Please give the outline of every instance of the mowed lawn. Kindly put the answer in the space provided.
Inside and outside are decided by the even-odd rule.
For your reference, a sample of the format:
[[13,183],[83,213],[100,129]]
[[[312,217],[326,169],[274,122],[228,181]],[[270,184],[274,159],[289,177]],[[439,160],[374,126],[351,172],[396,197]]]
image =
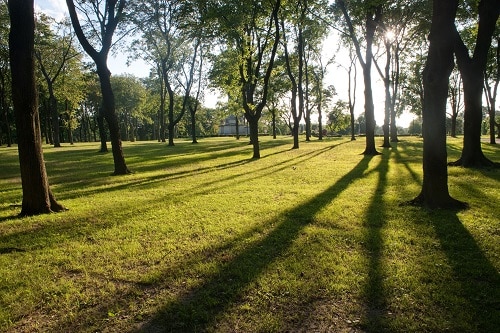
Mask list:
[[[450,195],[471,205],[466,211],[432,211],[403,204],[418,195],[422,180],[422,140],[405,137],[391,149],[378,148],[382,156],[363,157],[364,139],[328,138],[323,141],[302,142],[299,150],[291,150],[292,138],[262,138],[260,160],[252,160],[248,139],[220,138],[201,139],[198,145],[178,139],[174,148],[155,142],[123,142],[126,161],[133,174],[113,177],[112,153],[98,154],[99,143],[66,144],[61,148],[43,147],[52,191],[69,212],[18,219],[22,197],[16,148],[0,147],[0,332],[500,332],[500,170],[477,170],[449,167]],[[461,139],[449,139],[449,161],[459,158]],[[484,154],[500,163],[500,148],[483,143]]]

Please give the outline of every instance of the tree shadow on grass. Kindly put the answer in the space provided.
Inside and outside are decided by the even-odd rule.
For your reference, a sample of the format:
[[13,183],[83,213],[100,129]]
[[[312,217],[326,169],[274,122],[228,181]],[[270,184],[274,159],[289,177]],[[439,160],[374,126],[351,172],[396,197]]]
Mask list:
[[448,307],[458,313],[450,313],[452,318],[461,317],[467,312],[471,319],[467,327],[459,326],[451,329],[457,331],[488,332],[498,332],[500,325],[500,276],[497,270],[485,255],[474,238],[458,218],[455,212],[447,211],[442,211],[431,217],[432,224],[440,241],[442,250],[446,256],[454,274],[454,279],[461,287],[454,296],[462,298],[467,305],[463,307]]
[[209,277],[195,289],[187,291],[178,299],[168,304],[154,317],[142,325],[139,332],[189,332],[204,331],[215,324],[218,315],[224,312],[241,297],[244,289],[264,271],[266,267],[279,258],[291,245],[303,228],[312,222],[315,214],[329,203],[342,192],[349,187],[353,179],[359,178],[368,167],[371,157],[367,156],[362,159],[352,170],[340,179],[333,185],[315,197],[286,213],[276,221],[272,221],[268,223],[279,223],[265,238],[252,244],[227,263],[222,265],[217,273]]
[[[384,200],[384,193],[387,186],[387,175],[389,166],[390,154],[383,154],[381,160],[377,167],[371,171],[378,174],[377,182],[370,206],[369,206],[365,216],[364,226],[366,230],[364,243],[368,261],[368,275],[366,284],[363,291],[365,302],[365,312],[364,317],[361,322],[361,326],[369,331],[378,332],[387,331],[389,317],[386,303],[384,285],[383,281],[385,275],[390,273],[385,271],[382,265],[384,242],[382,231],[387,219],[387,205]],[[398,146],[394,143],[394,150]]]

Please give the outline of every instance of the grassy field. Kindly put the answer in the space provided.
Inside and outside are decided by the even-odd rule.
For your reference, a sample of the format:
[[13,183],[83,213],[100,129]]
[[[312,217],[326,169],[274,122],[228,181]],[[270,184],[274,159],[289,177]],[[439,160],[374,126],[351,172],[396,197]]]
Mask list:
[[[97,153],[98,144],[77,144],[56,149],[43,147],[51,186],[58,200],[69,208],[68,212],[18,219],[22,197],[16,148],[0,147],[0,332],[500,332],[500,171],[449,168],[450,195],[471,205],[467,211],[430,211],[401,204],[419,194],[422,176],[422,140],[408,137],[390,149],[380,149],[382,156],[363,157],[364,139],[351,142],[346,138],[329,138],[323,141],[302,142],[299,150],[291,150],[292,138],[283,137],[276,140],[261,138],[262,158],[253,161],[247,139],[221,138],[203,139],[196,145],[178,139],[175,148],[154,142],[124,143],[126,161],[133,174],[113,177],[112,155]],[[449,139],[449,161],[459,158],[461,139]],[[500,162],[500,148],[483,143],[484,154]]]

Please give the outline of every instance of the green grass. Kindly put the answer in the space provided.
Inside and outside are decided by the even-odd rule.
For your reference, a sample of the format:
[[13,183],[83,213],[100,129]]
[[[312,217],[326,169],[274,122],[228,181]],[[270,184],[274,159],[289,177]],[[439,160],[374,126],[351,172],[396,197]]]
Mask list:
[[[16,148],[0,148],[0,331],[11,332],[342,332],[496,332],[500,326],[500,198],[498,170],[449,169],[449,186],[452,197],[469,203],[470,209],[461,212],[431,211],[400,204],[417,196],[422,185],[421,140],[409,137],[376,157],[363,157],[364,139],[353,142],[340,138],[301,143],[299,150],[291,150],[292,140],[284,136],[276,140],[261,138],[262,158],[253,161],[247,139],[222,138],[202,139],[197,146],[180,139],[174,148],[154,142],[123,143],[128,166],[135,173],[125,176],[112,176],[112,154],[97,154],[98,144],[78,144],[61,148],[43,147],[52,190],[69,212],[18,219],[22,199]],[[449,139],[449,160],[459,158],[461,139]],[[499,147],[483,144],[484,154],[499,162]]]

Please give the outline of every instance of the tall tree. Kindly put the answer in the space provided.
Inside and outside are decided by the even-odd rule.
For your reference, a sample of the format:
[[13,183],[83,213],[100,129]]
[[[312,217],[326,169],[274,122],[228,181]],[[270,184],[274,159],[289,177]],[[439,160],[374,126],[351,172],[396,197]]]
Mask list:
[[500,138],[500,123],[496,123],[496,104],[498,89],[500,82],[500,37],[498,33],[495,39],[496,43],[494,50],[493,54],[490,58],[489,64],[485,73],[485,82],[484,87],[486,98],[489,116],[490,144],[496,144],[495,135],[495,127],[498,127],[498,134]]
[[350,116],[350,123],[351,141],[356,141],[355,132],[355,116],[354,114],[356,102],[357,78],[356,57],[355,53],[352,48],[352,42],[349,46],[349,64],[346,68],[343,64],[339,64],[339,66],[345,69],[348,75],[347,90],[348,98],[347,102],[347,106],[349,110]]
[[[300,123],[304,110],[304,99],[302,83],[304,67],[303,62],[303,42],[302,27],[298,28],[297,44],[298,54],[295,58],[297,61],[298,72],[296,76],[292,68],[292,58],[288,50],[287,31],[285,28],[284,19],[281,22],[285,62],[286,64],[286,71],[291,84],[291,90],[290,109],[293,120],[292,127],[293,145],[292,149],[299,149],[299,133]],[[299,101],[299,105],[297,107],[297,100]]]
[[[41,72],[46,84],[49,95],[48,102],[49,112],[52,118],[52,140],[54,147],[60,147],[60,119],[58,110],[57,99],[54,90],[55,84],[61,76],[66,65],[69,60],[80,55],[73,46],[73,35],[70,29],[70,23],[66,21],[56,22],[51,18],[41,13],[37,19],[37,26],[35,56]],[[56,31],[52,31],[52,27],[56,27]]]
[[474,6],[477,3],[478,21],[475,42],[475,46],[471,57],[469,49],[457,29],[455,25],[453,39],[455,43],[454,47],[458,68],[462,76],[464,96],[464,132],[463,147],[461,157],[450,165],[469,167],[483,167],[500,166],[500,164],[492,162],[483,153],[481,145],[482,101],[482,97],[484,82],[484,78],[492,36],[496,27],[500,11],[500,2],[497,0],[482,0],[477,2],[473,2]]
[[423,182],[421,192],[411,203],[432,208],[463,208],[465,204],[451,197],[448,190],[447,156],[446,143],[446,105],[448,93],[449,77],[454,66],[453,52],[454,48],[454,22],[458,5],[458,0],[433,0],[432,22],[429,37],[430,42],[427,60],[423,74],[424,95],[423,116]]
[[450,137],[457,137],[457,121],[459,113],[461,109],[462,102],[461,101],[462,96],[461,81],[460,73],[457,71],[453,71],[451,77],[449,87],[449,96],[450,112],[447,113],[450,115],[451,120]]
[[[104,116],[108,125],[111,140],[114,163],[114,175],[121,175],[130,173],[125,161],[123,153],[120,131],[115,109],[115,99],[110,81],[111,73],[108,68],[107,61],[109,52],[113,44],[113,36],[118,25],[124,18],[125,0],[93,0],[89,1],[83,0],[66,0],[73,27],[80,43],[87,54],[91,57],[95,64],[97,69],[97,73],[99,77],[103,101],[102,108]],[[87,18],[88,32],[88,38],[85,33],[79,19],[77,8],[80,13]],[[94,47],[91,42],[96,43]],[[100,47],[100,51],[96,49]]]
[[383,129],[384,131],[384,147],[390,147],[390,142],[399,142],[398,137],[396,119],[401,108],[396,107],[400,101],[401,71],[404,66],[402,62],[402,57],[406,54],[408,58],[416,56],[414,52],[416,48],[422,49],[423,46],[416,37],[422,35],[426,35],[429,29],[426,18],[430,16],[430,12],[427,7],[425,2],[413,0],[402,0],[395,2],[388,2],[384,7],[384,14],[381,23],[377,40],[381,42],[386,58],[385,65],[383,69],[378,64],[376,57],[374,59],[376,68],[384,83],[385,95],[385,113]]
[[[152,63],[156,64],[160,86],[160,101],[161,141],[165,141],[165,128],[164,115],[167,107],[168,144],[173,147],[175,128],[189,107],[189,102],[192,98],[191,93],[197,77],[201,72],[197,70],[201,62],[202,34],[203,28],[199,4],[188,1],[176,1],[156,0],[145,3],[141,1],[134,3],[134,20],[142,33],[141,40],[136,42],[144,52],[146,59]],[[182,96],[180,106],[176,107],[176,97]]]
[[12,96],[14,107],[18,137],[18,146],[21,174],[23,197],[21,215],[31,215],[61,211],[65,209],[62,205],[58,203],[50,189],[43,156],[38,109],[38,100],[35,79],[34,48],[34,5],[33,0],[11,0],[7,3],[9,7],[11,28],[9,36],[9,43],[10,61],[12,76]]
[[259,135],[259,121],[268,98],[269,84],[274,66],[275,57],[280,39],[280,26],[278,14],[281,6],[281,0],[267,2],[253,1],[244,2],[236,1],[228,1],[218,6],[213,14],[217,18],[219,31],[222,36],[227,48],[233,50],[238,56],[237,61],[240,84],[240,94],[245,116],[248,122],[250,131],[250,140],[253,147],[253,158],[260,158]]
[[371,71],[373,59],[373,50],[372,50],[375,33],[379,25],[382,18],[382,6],[379,1],[368,1],[363,3],[362,7],[364,29],[365,55],[363,56],[361,48],[361,42],[356,34],[354,24],[346,4],[345,0],[335,0],[342,13],[348,29],[348,34],[353,42],[358,60],[362,68],[363,73],[365,105],[366,131],[366,146],[363,154],[368,155],[375,155],[379,154],[375,146],[375,116],[371,77]]
[[8,23],[9,19],[7,4],[6,2],[0,2],[0,20],[5,23],[0,25],[0,145],[5,142],[9,148],[12,143],[10,124],[10,114],[11,94],[10,89],[11,83],[9,59],[9,50],[8,39],[10,27]]

